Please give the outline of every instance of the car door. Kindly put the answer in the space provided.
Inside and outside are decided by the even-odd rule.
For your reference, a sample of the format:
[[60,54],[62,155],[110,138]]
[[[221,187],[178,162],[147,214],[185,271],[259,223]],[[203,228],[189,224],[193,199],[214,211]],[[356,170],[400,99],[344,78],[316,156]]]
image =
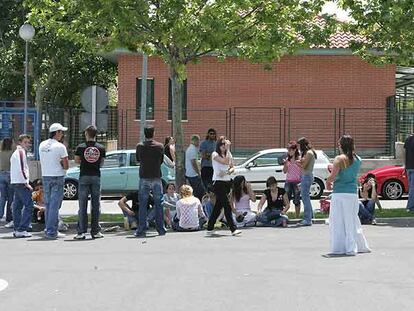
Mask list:
[[287,153],[281,152],[273,152],[260,155],[249,162],[244,167],[243,171],[238,171],[237,174],[244,175],[247,180],[252,184],[252,189],[255,191],[263,191],[266,187],[266,181],[268,177],[273,176],[280,182],[280,186],[283,186],[285,181],[285,175],[283,172],[283,160]]
[[136,154],[137,153],[133,152],[128,154],[129,158],[128,161],[129,165],[126,168],[127,182],[126,186],[126,190],[131,191],[137,191],[139,186],[139,162],[138,164],[136,158]]
[[104,163],[101,168],[101,187],[102,191],[106,192],[110,192],[124,190],[127,184],[127,180],[126,159],[127,158],[126,153],[114,153],[112,154],[108,154],[105,158]]

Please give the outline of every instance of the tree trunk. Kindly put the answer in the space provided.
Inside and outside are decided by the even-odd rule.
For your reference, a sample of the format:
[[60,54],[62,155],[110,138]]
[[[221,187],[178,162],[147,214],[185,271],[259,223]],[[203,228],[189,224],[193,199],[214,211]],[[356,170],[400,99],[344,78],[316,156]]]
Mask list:
[[183,81],[179,77],[177,69],[176,64],[173,63],[169,65],[170,67],[170,75],[172,90],[172,114],[173,132],[173,136],[176,142],[175,147],[176,153],[175,180],[177,188],[185,183],[184,151],[184,144],[182,124],[182,103]]

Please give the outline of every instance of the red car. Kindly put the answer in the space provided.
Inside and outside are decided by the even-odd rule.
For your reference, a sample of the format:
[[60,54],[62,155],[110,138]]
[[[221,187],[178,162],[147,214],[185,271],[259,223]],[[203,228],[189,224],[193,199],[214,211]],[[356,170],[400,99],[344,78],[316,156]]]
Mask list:
[[377,192],[385,199],[389,199],[394,200],[401,199],[402,195],[408,193],[408,177],[405,170],[404,166],[385,166],[368,172],[362,175],[359,179],[359,182],[361,185],[365,178],[369,174],[374,174],[377,182]]

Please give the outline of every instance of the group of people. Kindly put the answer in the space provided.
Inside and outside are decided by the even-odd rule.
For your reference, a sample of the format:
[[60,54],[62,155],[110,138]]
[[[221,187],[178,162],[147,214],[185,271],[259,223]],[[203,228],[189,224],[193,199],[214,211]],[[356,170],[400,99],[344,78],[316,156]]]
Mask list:
[[[118,203],[125,216],[125,227],[135,229],[135,237],[144,237],[148,228],[148,221],[153,222],[159,235],[166,235],[166,226],[178,231],[189,231],[200,230],[207,222],[207,236],[215,235],[214,227],[218,219],[223,219],[234,237],[241,234],[240,227],[251,226],[258,224],[286,227],[289,219],[286,214],[293,199],[297,217],[300,212],[301,199],[304,206],[304,216],[299,226],[311,226],[313,215],[309,192],[313,179],[312,171],[317,156],[309,141],[305,138],[290,142],[283,170],[286,175],[285,188],[278,187],[277,179],[271,176],[267,180],[265,190],[258,204],[257,214],[250,209],[250,202],[257,200],[250,184],[243,176],[234,176],[234,163],[230,148],[231,142],[223,136],[217,137],[215,129],[209,129],[205,140],[201,144],[199,135],[193,135],[185,154],[185,168],[188,184],[181,186],[177,194],[174,184],[168,184],[164,195],[161,177],[161,165],[164,159],[164,152],[174,163],[175,153],[173,138],[169,138],[165,145],[154,140],[154,127],[145,127],[145,140],[137,145],[136,156],[140,164],[139,173],[140,180],[138,192],[123,197]],[[6,220],[13,218],[14,237],[30,237],[29,228],[33,216],[34,198],[37,206],[35,217],[39,219],[44,218],[46,239],[56,239],[63,235],[58,231],[59,211],[63,197],[65,171],[68,167],[68,154],[62,139],[67,128],[56,122],[49,127],[49,139],[40,143],[39,150],[42,174],[42,196],[32,194],[26,152],[30,145],[31,138],[26,133],[19,136],[16,149],[12,151],[10,138],[3,141],[0,157],[0,213],[2,217],[7,200]],[[358,199],[357,174],[362,160],[355,154],[353,137],[344,134],[337,143],[341,154],[335,158],[332,171],[327,180],[328,190],[333,190],[329,220],[332,253],[351,255],[370,251],[362,230],[358,215],[361,209],[372,210],[371,198],[376,199],[374,182],[370,178],[361,190],[365,199],[361,204]],[[80,164],[78,225],[75,239],[81,240],[86,238],[88,223],[87,210],[88,198],[91,197],[91,236],[98,239],[103,237],[99,223],[100,211],[100,169],[105,157],[105,147],[96,142],[97,129],[93,125],[84,130],[85,141],[75,149],[75,162]],[[201,153],[201,168],[198,164]],[[127,204],[132,199],[132,206]]]

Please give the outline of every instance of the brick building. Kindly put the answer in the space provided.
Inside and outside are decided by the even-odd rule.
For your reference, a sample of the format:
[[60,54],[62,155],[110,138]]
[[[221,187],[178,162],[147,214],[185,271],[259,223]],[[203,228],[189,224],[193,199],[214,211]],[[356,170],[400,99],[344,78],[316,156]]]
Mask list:
[[[352,54],[347,48],[349,37],[341,33],[332,38],[330,48],[301,51],[295,55],[283,57],[280,61],[274,62],[272,70],[266,70],[263,64],[253,64],[245,60],[229,57],[223,62],[212,56],[203,57],[200,63],[188,65],[188,72],[185,91],[183,127],[186,139],[195,132],[203,137],[210,126],[216,128],[220,134],[226,134],[233,142],[233,148],[238,152],[249,152],[266,148],[283,147],[290,140],[306,135],[318,149],[325,149],[329,154],[334,152],[336,139],[343,133],[349,133],[356,138],[357,146],[364,153],[372,155],[385,154],[390,147],[389,126],[387,112],[387,98],[395,94],[395,65],[389,65],[377,67]],[[121,53],[117,55],[119,82],[119,146],[125,148],[135,147],[139,136],[139,112],[141,63],[142,57],[136,54]],[[167,66],[158,58],[149,58],[148,67],[147,116],[156,127],[156,138],[161,141],[172,132],[169,107],[170,93],[169,74]]]

